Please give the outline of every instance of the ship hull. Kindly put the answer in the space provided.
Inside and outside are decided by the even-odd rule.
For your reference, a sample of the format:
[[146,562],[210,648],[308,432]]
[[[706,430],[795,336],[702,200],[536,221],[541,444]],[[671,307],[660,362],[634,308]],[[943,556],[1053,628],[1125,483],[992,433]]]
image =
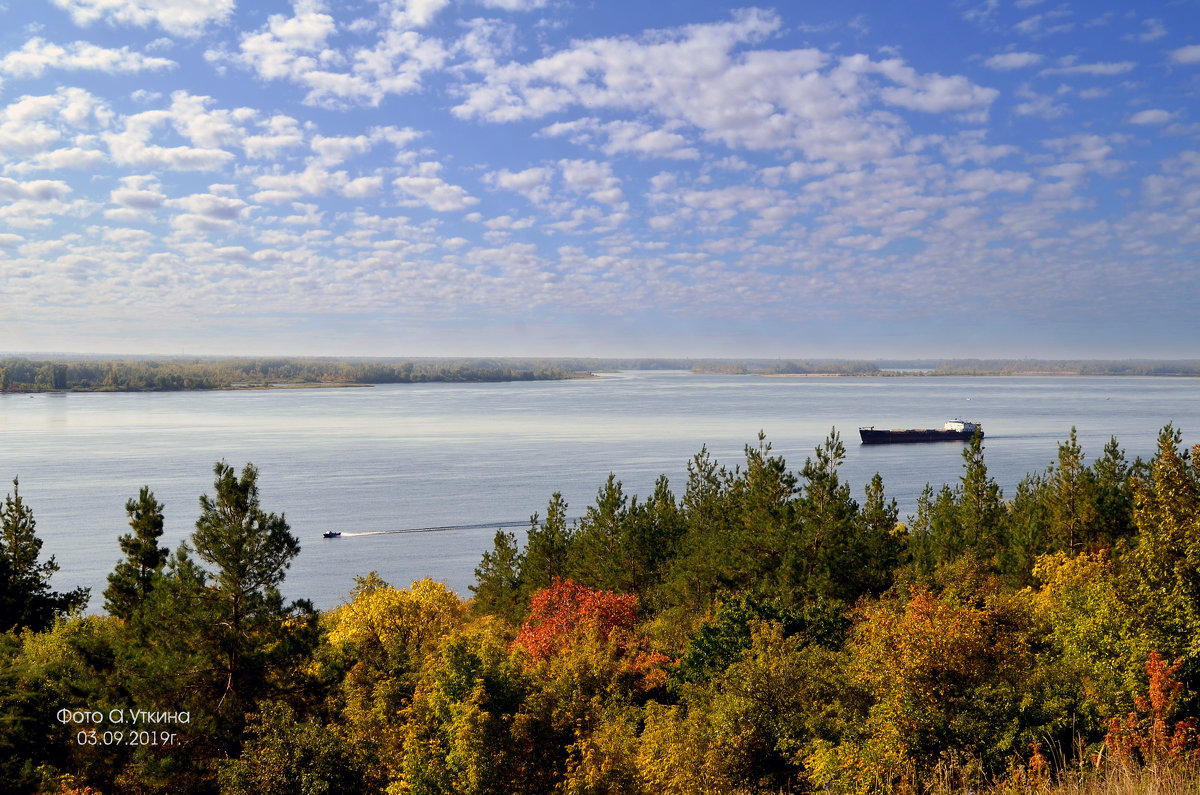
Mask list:
[[[860,428],[859,433],[863,444],[918,443],[952,441],[969,441],[973,435],[974,431],[960,430],[928,429],[886,429]],[[981,437],[983,432],[979,430]]]

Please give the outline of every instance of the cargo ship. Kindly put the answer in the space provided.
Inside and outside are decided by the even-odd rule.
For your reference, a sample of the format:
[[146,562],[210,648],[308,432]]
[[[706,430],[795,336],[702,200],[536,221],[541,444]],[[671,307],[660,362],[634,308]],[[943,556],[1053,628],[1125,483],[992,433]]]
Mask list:
[[863,444],[903,443],[949,441],[969,441],[976,432],[983,436],[982,424],[958,419],[945,422],[942,429],[877,429],[873,426],[859,428],[860,437]]

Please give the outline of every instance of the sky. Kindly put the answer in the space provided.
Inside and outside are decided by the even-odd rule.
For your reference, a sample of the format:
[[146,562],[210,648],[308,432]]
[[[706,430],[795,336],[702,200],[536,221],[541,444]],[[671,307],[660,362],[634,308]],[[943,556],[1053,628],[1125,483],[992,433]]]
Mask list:
[[1200,358],[1200,0],[1131,3],[1098,0],[934,0],[746,5],[698,0],[338,0],[44,0],[0,0],[0,351],[168,355]]

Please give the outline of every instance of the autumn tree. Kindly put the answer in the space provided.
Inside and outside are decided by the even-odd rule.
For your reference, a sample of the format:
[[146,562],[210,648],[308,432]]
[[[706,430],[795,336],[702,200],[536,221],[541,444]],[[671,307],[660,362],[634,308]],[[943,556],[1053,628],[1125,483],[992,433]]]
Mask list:
[[1200,444],[1191,451],[1181,447],[1181,433],[1168,424],[1158,435],[1158,452],[1145,475],[1135,478],[1133,485],[1134,517],[1139,531],[1133,556],[1139,596],[1146,621],[1145,631],[1156,641],[1157,649],[1181,661],[1180,678],[1193,691],[1200,683],[1200,650],[1196,642],[1200,635],[1200,476],[1192,455],[1200,455]]
[[405,590],[393,588],[373,573],[358,579],[350,601],[324,616],[326,650],[320,657],[320,666],[341,672],[337,693],[341,716],[339,733],[370,770],[366,780],[375,788],[384,789],[389,781],[400,777],[403,765],[404,711],[411,700],[428,659],[436,654],[447,637],[461,625],[465,608],[458,598],[442,584],[425,578]]
[[975,583],[940,595],[919,587],[858,608],[849,646],[852,684],[870,696],[868,713],[848,731],[839,744],[817,744],[805,760],[816,783],[862,790],[873,785],[913,784],[929,773],[944,751],[975,753],[992,770],[1040,734],[1039,714],[1028,724],[1028,705],[1038,703],[1041,693],[1029,691],[1033,658],[1031,654],[1029,608],[1023,601],[1003,596],[994,583],[962,569],[957,579]]

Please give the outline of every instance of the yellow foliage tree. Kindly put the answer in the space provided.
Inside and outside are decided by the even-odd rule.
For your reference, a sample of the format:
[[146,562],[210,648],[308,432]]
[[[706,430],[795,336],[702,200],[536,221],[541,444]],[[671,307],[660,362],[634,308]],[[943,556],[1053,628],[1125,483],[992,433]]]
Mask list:
[[326,615],[327,639],[333,662],[346,669],[339,696],[342,701],[342,732],[353,746],[365,749],[369,767],[378,786],[398,777],[403,763],[404,712],[409,704],[427,658],[437,652],[445,638],[462,625],[466,607],[445,585],[427,578],[414,583],[408,591],[393,588],[373,573],[359,580],[350,602]]

